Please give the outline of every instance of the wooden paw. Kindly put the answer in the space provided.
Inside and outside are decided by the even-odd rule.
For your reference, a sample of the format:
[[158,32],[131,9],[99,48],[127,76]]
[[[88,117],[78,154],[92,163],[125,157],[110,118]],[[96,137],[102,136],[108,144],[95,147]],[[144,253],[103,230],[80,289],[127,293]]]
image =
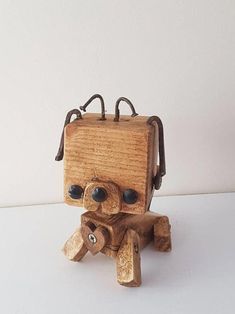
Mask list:
[[81,233],[81,229],[79,227],[67,241],[64,246],[63,249],[64,254],[72,261],[76,261],[77,262],[81,260],[85,255],[87,252],[88,251],[86,246],[83,241]]
[[165,216],[162,216],[154,226],[154,243],[155,249],[162,252],[166,252],[171,251],[172,246],[171,243],[171,233],[170,231],[171,227],[169,223],[169,219]]
[[141,285],[141,277],[140,254],[140,247],[139,243],[140,241],[139,236],[136,231],[132,230],[133,229],[128,229],[122,241],[121,245],[117,254],[116,262],[117,266],[117,279],[120,284],[129,287],[137,287]]

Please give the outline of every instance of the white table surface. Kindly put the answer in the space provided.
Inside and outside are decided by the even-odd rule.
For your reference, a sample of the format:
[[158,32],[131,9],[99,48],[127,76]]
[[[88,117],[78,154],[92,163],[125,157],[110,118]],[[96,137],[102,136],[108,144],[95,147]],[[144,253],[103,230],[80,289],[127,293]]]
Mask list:
[[81,209],[61,204],[31,206],[11,208],[0,208],[0,314],[39,314],[102,313],[147,313],[172,313],[176,314],[203,313],[235,313],[235,193],[225,194],[164,197],[155,197],[151,205],[152,210],[169,215],[172,227],[173,251],[169,253],[154,252],[152,244],[142,251],[142,286],[138,288],[127,288],[116,284],[115,261],[101,254],[94,257],[88,253],[82,262],[76,263],[68,261],[63,255],[60,250],[64,242],[79,224]]

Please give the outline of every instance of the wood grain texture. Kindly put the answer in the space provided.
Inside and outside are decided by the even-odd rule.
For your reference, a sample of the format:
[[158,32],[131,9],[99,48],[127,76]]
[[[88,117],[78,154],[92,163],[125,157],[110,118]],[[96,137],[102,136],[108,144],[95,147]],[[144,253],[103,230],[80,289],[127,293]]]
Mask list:
[[98,212],[90,212],[88,211],[81,216],[81,222],[82,226],[86,225],[89,223],[94,226],[94,230],[100,226],[104,227],[108,231],[109,237],[104,247],[101,252],[106,255],[115,258],[118,250],[121,244],[121,242],[127,229],[130,228],[134,230],[138,233],[140,242],[140,249],[142,249],[152,241],[154,240],[154,226],[162,216],[158,214],[150,212],[149,211],[144,214],[140,215],[136,215],[121,213],[112,216],[108,215],[104,215]]
[[156,250],[163,252],[167,252],[171,250],[172,249],[171,236],[171,225],[170,225],[168,217],[164,216],[162,216],[157,222],[154,226],[154,245]]
[[132,118],[128,116],[122,116],[119,122],[113,122],[114,115],[107,115],[107,120],[101,122],[99,114],[84,114],[82,120],[78,120],[71,123],[65,128],[65,145],[64,168],[64,192],[65,202],[71,205],[83,206],[83,199],[73,200],[68,194],[69,185],[78,184],[85,190],[88,183],[95,179],[105,182],[114,182],[118,187],[122,196],[123,191],[130,188],[136,190],[139,196],[136,204],[127,204],[122,202],[121,211],[128,213],[142,214],[147,211],[152,197],[153,190],[152,183],[152,179],[156,172],[156,148],[155,144],[157,133],[157,128],[146,123],[148,117],[139,116]]
[[[103,182],[98,180],[94,180],[86,185],[83,201],[83,205],[85,209],[91,211],[95,211],[100,210],[102,213],[107,214],[114,214],[118,213],[121,209],[121,200],[120,191],[117,185],[111,182]],[[107,199],[104,201],[99,203],[93,200],[91,196],[92,192],[96,187],[100,187],[105,189],[107,193]]]
[[113,215],[106,215],[98,211],[88,211],[81,216],[81,228],[74,233],[66,243],[63,250],[66,256],[73,261],[79,261],[85,255],[88,250],[94,255],[100,252],[108,256],[116,259],[117,271],[117,279],[120,284],[131,287],[139,286],[141,282],[140,252],[149,242],[154,241],[155,250],[166,252],[171,250],[171,237],[169,221],[167,217],[149,211],[144,214],[138,215],[134,215],[120,212]]
[[129,286],[133,287],[140,286],[141,282],[141,273],[140,256],[139,237],[138,233],[134,230],[128,229],[125,234],[120,247],[118,251],[116,260],[117,272],[117,277],[118,283],[125,286]]
[[84,257],[88,250],[82,238],[81,231],[80,227],[79,229],[76,230],[72,235],[66,242],[62,250],[63,250],[64,253],[66,257],[72,261],[79,261]]

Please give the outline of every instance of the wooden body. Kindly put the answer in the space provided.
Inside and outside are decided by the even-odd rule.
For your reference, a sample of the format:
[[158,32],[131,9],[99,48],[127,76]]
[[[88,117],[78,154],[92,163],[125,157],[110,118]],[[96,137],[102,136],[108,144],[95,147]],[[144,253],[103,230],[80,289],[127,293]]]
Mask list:
[[[93,255],[99,252],[116,259],[117,269],[117,279],[120,284],[127,286],[139,286],[141,282],[140,255],[140,251],[153,240],[155,249],[162,252],[167,252],[171,250],[171,238],[169,221],[167,217],[149,212],[142,215],[134,215],[122,213],[110,216],[99,213],[91,212],[86,212],[81,217],[81,229],[76,230],[69,240],[65,244],[63,250],[66,256],[73,261],[79,261],[89,250]],[[95,243],[90,242],[89,237],[92,234],[96,239]]]
[[81,226],[88,222],[93,223],[96,227],[101,226],[105,227],[108,231],[109,236],[105,247],[100,251],[108,256],[116,257],[118,251],[125,233],[129,229],[133,229],[137,231],[139,235],[140,239],[140,249],[144,248],[153,238],[153,226],[158,220],[161,216],[150,212],[142,215],[136,215],[120,213],[116,215],[109,216],[91,212],[85,212],[81,217]]

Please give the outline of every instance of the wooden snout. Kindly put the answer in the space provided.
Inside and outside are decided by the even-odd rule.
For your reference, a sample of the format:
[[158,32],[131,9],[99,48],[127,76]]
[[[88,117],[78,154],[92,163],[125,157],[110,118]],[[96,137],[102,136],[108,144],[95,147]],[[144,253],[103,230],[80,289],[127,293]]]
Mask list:
[[[121,198],[120,191],[117,185],[111,182],[93,181],[89,183],[88,183],[85,189],[83,203],[84,208],[89,211],[96,211],[98,210],[105,214],[111,215],[114,214],[118,213],[121,209]],[[100,202],[95,201],[92,197],[92,192],[93,192],[95,188],[104,188],[107,193],[107,197],[104,201]]]

